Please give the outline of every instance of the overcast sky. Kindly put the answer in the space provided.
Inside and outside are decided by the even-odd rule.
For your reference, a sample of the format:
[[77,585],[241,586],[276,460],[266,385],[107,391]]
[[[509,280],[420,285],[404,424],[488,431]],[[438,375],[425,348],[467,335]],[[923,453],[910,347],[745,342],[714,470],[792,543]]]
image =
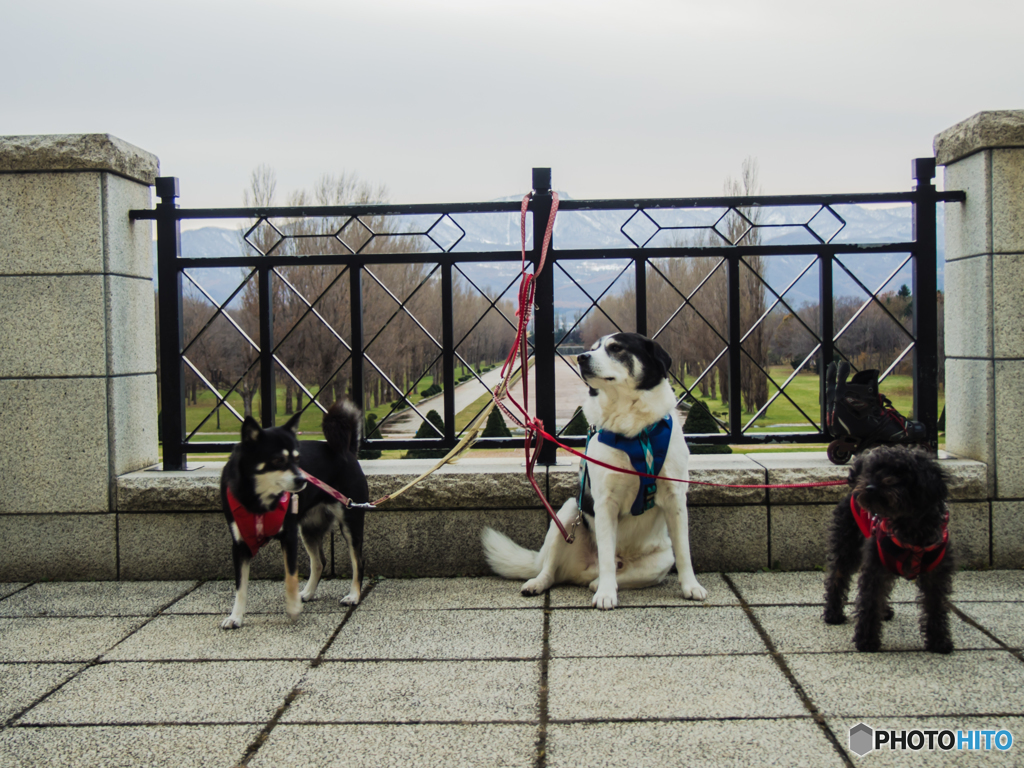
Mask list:
[[554,187],[576,198],[716,195],[748,155],[758,160],[763,191],[773,194],[909,190],[911,158],[931,155],[934,135],[981,110],[1024,109],[1024,3],[1019,0],[900,2],[617,0],[358,0],[177,0],[173,2],[36,0],[5,5],[2,22],[0,134],[109,133],[159,156],[162,174],[180,177],[182,207],[239,206],[251,172],[261,162],[277,170],[280,204],[291,190],[311,187],[321,174],[347,172],[388,188],[392,202],[468,202],[526,193],[534,166],[552,167]]

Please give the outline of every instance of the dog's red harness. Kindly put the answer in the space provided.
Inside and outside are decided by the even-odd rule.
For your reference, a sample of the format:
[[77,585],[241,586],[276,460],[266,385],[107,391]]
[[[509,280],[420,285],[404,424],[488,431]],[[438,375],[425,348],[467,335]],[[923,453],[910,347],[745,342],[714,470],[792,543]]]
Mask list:
[[235,523],[241,536],[249,547],[254,558],[261,547],[281,530],[288,508],[290,500],[290,493],[284,493],[277,505],[267,513],[255,514],[251,512],[241,504],[228,488],[227,493],[228,505]]
[[946,552],[948,541],[948,524],[949,514],[947,508],[942,525],[941,539],[933,544],[923,547],[903,543],[893,533],[888,520],[878,518],[858,504],[854,495],[850,496],[851,511],[858,526],[865,538],[869,538],[874,534],[876,539],[879,557],[885,567],[891,572],[909,580],[916,578],[921,573],[926,573],[937,567],[943,559]]

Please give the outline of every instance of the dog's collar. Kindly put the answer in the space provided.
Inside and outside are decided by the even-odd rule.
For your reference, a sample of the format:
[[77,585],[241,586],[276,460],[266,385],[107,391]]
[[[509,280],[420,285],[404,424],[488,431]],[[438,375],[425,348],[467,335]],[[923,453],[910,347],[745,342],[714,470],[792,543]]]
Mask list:
[[[592,438],[596,436],[599,442],[626,453],[634,470],[649,475],[658,475],[664,463],[672,433],[672,416],[668,415],[661,420],[644,428],[639,434],[633,437],[627,437],[609,430],[598,430],[592,427],[588,435],[588,448]],[[639,477],[640,483],[639,491],[631,506],[631,514],[637,516],[654,507],[657,484],[653,478]],[[581,510],[584,490],[589,479],[585,458],[581,462],[579,501]]]
[[882,562],[890,572],[911,580],[921,573],[926,573],[937,567],[944,558],[948,543],[949,508],[945,506],[940,538],[935,542],[926,546],[913,545],[902,542],[893,532],[889,521],[872,514],[857,502],[855,494],[850,495],[850,509],[865,539],[875,535],[879,556]]
[[227,498],[232,517],[240,534],[254,557],[265,543],[279,533],[283,525],[291,497],[289,493],[284,493],[275,507],[264,513],[254,513],[248,510],[234,495],[227,487]]

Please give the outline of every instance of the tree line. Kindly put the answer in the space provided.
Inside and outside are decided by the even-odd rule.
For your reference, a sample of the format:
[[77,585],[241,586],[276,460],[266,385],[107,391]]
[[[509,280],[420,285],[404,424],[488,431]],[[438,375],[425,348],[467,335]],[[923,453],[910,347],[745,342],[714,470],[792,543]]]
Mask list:
[[[704,398],[715,398],[729,405],[728,308],[726,261],[721,257],[698,256],[650,260],[646,281],[646,326],[673,359],[673,376],[697,391]],[[766,257],[748,254],[741,259],[739,273],[741,347],[740,384],[743,411],[756,414],[774,392],[766,373],[773,366],[786,365],[786,376],[772,378],[780,385],[793,369],[818,374],[821,353],[811,356],[820,336],[820,302],[806,302],[795,308],[777,302],[765,284]],[[906,285],[897,290],[883,291],[862,310],[867,297],[835,296],[832,305],[833,328],[837,332],[853,321],[835,344],[836,351],[858,369],[885,369],[906,350],[912,337],[913,297]],[[596,310],[577,320],[581,341],[586,347],[605,334],[636,329],[636,291],[632,281],[618,293],[602,299]],[[730,244],[760,245],[760,209],[738,208],[744,218],[733,217],[720,227]],[[723,192],[728,196],[752,196],[760,193],[756,160],[746,159],[739,180],[727,179]],[[677,237],[673,246],[696,247],[727,244],[717,235],[704,228],[690,237]],[[943,294],[939,291],[937,316],[940,384],[943,379]],[[911,373],[912,354],[906,354],[893,371],[902,375]]]
[[[242,239],[255,222],[240,230],[240,250],[250,256],[257,251],[299,256],[335,255],[341,264],[280,267],[271,277],[272,318],[277,357],[285,368],[276,370],[276,382],[284,389],[284,413],[303,408],[305,394],[292,375],[325,405],[351,393],[351,312],[349,267],[343,263],[349,248],[386,260],[361,274],[363,341],[367,358],[364,367],[364,408],[400,401],[426,372],[441,383],[441,295],[440,270],[430,263],[386,263],[389,254],[430,252],[430,241],[402,231],[400,223],[382,216],[365,216],[355,220],[327,217],[274,220],[276,231],[263,222]],[[673,359],[673,374],[707,397],[729,404],[727,265],[720,257],[694,256],[650,260],[647,281],[647,326]],[[185,279],[182,304],[186,356],[199,373],[186,366],[187,399],[194,405],[206,379],[218,392],[235,389],[249,415],[260,389],[258,284],[247,267],[239,273],[247,281],[222,314]],[[819,326],[819,304],[809,302],[793,310],[781,304],[768,311],[775,298],[765,287],[765,257],[747,255],[740,262],[741,404],[748,414],[762,408],[772,393],[765,370],[781,364],[815,373],[821,361],[811,355]],[[455,338],[460,356],[473,367],[503,359],[514,339],[515,307],[511,299],[486,298],[455,273],[453,310]],[[887,367],[909,344],[913,298],[906,288],[883,293],[863,311],[835,346],[859,369]],[[572,324],[571,337],[587,348],[603,334],[636,328],[636,290],[631,283]],[[370,186],[354,177],[324,175],[312,189],[291,193],[287,206],[337,206],[387,201],[387,188]],[[759,208],[743,208],[720,228],[730,244],[759,245]],[[270,167],[255,168],[243,197],[245,207],[275,206],[276,176]],[[723,192],[731,197],[760,194],[757,161],[746,159],[739,180],[727,179]],[[834,297],[833,326],[839,330],[856,314],[864,300],[851,297]],[[695,247],[724,244],[715,233],[701,229],[674,244]],[[939,293],[939,354],[942,350],[942,297]],[[896,372],[909,372],[909,354]]]
[[[429,240],[401,232],[401,225],[383,216],[362,216],[356,219],[329,217],[300,217],[259,224],[251,221],[240,233],[239,244],[244,255],[259,256],[255,251],[293,256],[334,255],[341,263],[279,267],[271,276],[272,323],[276,357],[287,371],[276,365],[275,380],[284,391],[284,411],[289,414],[303,407],[304,394],[296,379],[325,406],[341,397],[351,397],[351,364],[352,332],[350,267],[344,263],[350,249],[385,261],[366,268],[361,274],[362,334],[365,355],[363,388],[366,408],[399,401],[428,373],[441,383],[441,271],[435,264],[386,262],[387,255],[431,251]],[[259,389],[259,282],[249,268],[240,269],[240,278],[247,281],[222,314],[185,278],[182,307],[186,357],[219,393],[233,388],[241,397],[246,415],[251,414]],[[506,298],[491,303],[456,272],[453,279],[453,319],[457,353],[471,367],[503,359],[514,338],[514,304]],[[287,206],[334,206],[386,202],[387,189],[368,185],[351,176],[323,176],[312,189],[293,192]],[[262,165],[254,171],[242,199],[246,208],[275,206],[276,178],[272,169]],[[187,399],[194,405],[204,385],[193,369],[186,367]]]

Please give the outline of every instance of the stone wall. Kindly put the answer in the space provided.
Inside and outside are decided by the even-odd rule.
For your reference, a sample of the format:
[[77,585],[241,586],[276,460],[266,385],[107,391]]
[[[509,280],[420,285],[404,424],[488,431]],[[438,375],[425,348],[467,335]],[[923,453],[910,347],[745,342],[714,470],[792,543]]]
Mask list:
[[[489,572],[480,552],[479,537],[483,526],[495,527],[530,549],[540,549],[548,519],[526,479],[521,461],[473,458],[449,466],[367,516],[365,549],[368,573],[394,577],[480,575]],[[689,491],[691,549],[696,571],[752,571],[771,567],[786,570],[809,570],[825,565],[825,532],[832,509],[845,492],[845,486],[803,489],[714,488],[694,484]],[[232,574],[226,523],[219,510],[219,463],[184,472],[136,472],[119,478],[116,498],[120,536],[120,577],[130,579],[228,578]],[[962,567],[1011,567],[1001,542],[992,541],[985,464],[946,457],[942,462],[952,476],[951,541]],[[790,484],[846,479],[849,468],[831,465],[822,452],[807,453],[692,456],[691,480],[735,485]],[[434,464],[428,460],[363,461],[373,499],[397,489]],[[576,493],[577,466],[538,468],[538,480],[552,502],[559,505]],[[282,561],[276,547],[263,550],[254,564],[254,575],[280,578]],[[347,548],[337,534],[330,555],[335,575],[349,573]],[[303,573],[308,566],[301,552]]]
[[[226,525],[218,507],[218,464],[186,472],[151,471],[158,459],[150,223],[131,223],[127,211],[151,207],[151,186],[159,172],[157,158],[107,134],[0,138],[0,324],[5,334],[0,365],[0,581],[51,579],[163,579],[229,577],[231,569]],[[1024,111],[980,114],[936,137],[937,160],[946,166],[946,189],[966,189],[966,203],[946,205],[947,442],[956,457],[943,460],[954,477],[951,536],[962,567],[1024,567],[1024,431],[1016,426],[1024,399]],[[529,547],[539,547],[548,522],[517,461],[470,459],[441,471],[407,494],[368,516],[366,549],[369,573],[392,576],[477,574],[487,572],[478,546],[480,528],[490,524]],[[824,528],[842,487],[810,490],[694,488],[689,492],[692,552],[697,570],[811,569],[824,563]],[[842,479],[847,473],[817,452],[693,457],[692,480],[751,485]],[[365,461],[374,497],[399,487],[429,461]],[[575,492],[575,467],[554,467],[537,472],[552,501],[559,504]],[[280,577],[280,556],[264,552],[254,565],[256,575]],[[331,553],[335,574],[347,572],[347,552],[336,541]]]
[[945,167],[945,188],[966,191],[966,202],[946,205],[945,311],[947,446],[950,451],[988,465],[988,487],[992,505],[993,536],[1018,568],[1024,563],[1024,345],[1024,111],[981,112],[936,136],[934,143],[937,163]]
[[151,207],[150,187],[159,171],[157,158],[106,134],[32,137],[0,137],[0,325],[5,331],[0,353],[0,507],[0,579],[53,578],[59,573],[78,578],[117,578],[118,538],[112,491],[117,476],[157,462],[155,350],[150,223],[131,224],[127,210]]

